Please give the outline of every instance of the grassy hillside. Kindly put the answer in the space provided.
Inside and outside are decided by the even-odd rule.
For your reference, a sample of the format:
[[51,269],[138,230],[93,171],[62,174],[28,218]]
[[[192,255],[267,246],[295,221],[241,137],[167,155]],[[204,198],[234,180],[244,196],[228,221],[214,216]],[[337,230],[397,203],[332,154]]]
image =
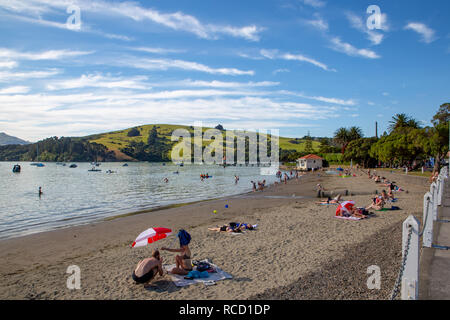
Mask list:
[[[153,127],[157,126],[158,139],[159,137],[164,143],[172,146],[178,142],[171,142],[171,136],[173,131],[177,129],[183,129],[188,130],[193,137],[194,132],[193,127],[188,126],[164,124],[158,124],[156,125],[146,125],[135,127],[140,132],[140,136],[129,137],[128,134],[132,128],[101,134],[86,137],[91,143],[93,142],[104,145],[106,147],[110,150],[121,150],[129,147],[132,142],[147,144],[148,137]],[[283,150],[293,150],[297,152],[304,152],[305,148],[305,140],[285,137],[279,137],[280,148]],[[312,146],[317,151],[319,144],[317,141],[312,141]],[[212,142],[210,140],[203,139],[203,145],[207,145]],[[203,132],[211,128],[204,127]],[[225,131],[223,135],[225,142]]]

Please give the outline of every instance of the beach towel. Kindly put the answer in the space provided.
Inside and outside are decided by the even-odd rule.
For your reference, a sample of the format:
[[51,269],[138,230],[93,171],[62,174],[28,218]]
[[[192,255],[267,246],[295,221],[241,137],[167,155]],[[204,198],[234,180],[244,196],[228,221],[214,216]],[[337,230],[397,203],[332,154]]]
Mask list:
[[340,219],[349,220],[356,221],[361,220],[361,218],[350,216],[351,217],[336,216],[334,217]]
[[[203,278],[185,279],[185,276],[179,275],[169,274],[169,276],[174,283],[178,287],[182,287],[192,285],[190,284],[202,283],[205,285],[213,285],[217,281],[228,279],[232,279],[232,276],[222,270],[217,266],[205,259],[199,262],[206,262],[210,264],[214,268],[216,272],[209,273],[207,278]],[[166,271],[172,270],[175,266],[175,264],[171,265],[165,265],[163,266]],[[195,272],[197,267],[194,267]]]

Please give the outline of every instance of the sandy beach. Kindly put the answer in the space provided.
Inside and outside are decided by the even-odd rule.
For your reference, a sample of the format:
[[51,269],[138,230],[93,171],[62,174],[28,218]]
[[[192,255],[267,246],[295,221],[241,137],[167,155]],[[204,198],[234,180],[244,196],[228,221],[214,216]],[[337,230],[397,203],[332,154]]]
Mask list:
[[[354,200],[359,207],[368,206],[375,191],[385,189],[358,170],[356,177],[346,178],[320,173],[308,174],[284,184],[271,186],[262,192],[251,193],[117,218],[111,220],[0,241],[0,299],[7,299],[218,299],[388,299],[398,272],[401,256],[401,223],[411,213],[421,220],[423,196],[429,187],[427,179],[382,171],[384,176],[393,180],[407,192],[396,192],[398,211],[377,212],[373,217],[359,221],[347,221],[334,218],[336,206],[317,205],[316,183],[320,183],[328,190],[341,193],[348,189],[348,196],[342,196],[346,200]],[[192,236],[190,247],[195,260],[208,259],[233,276],[230,280],[219,281],[214,287],[197,284],[181,288],[176,287],[167,275],[156,277],[149,288],[134,284],[130,274],[139,260],[150,256],[152,248],[178,245],[173,236],[146,247],[131,249],[131,244],[139,233],[152,226],[168,227],[175,231],[185,228]],[[236,235],[208,231],[208,227],[224,224],[233,221],[258,224],[258,230]],[[381,269],[381,290],[369,290],[366,285],[367,269],[370,265],[378,265]],[[81,268],[81,290],[69,290],[66,286],[68,275],[66,271],[71,264]],[[174,263],[174,254],[162,250],[164,263]]]

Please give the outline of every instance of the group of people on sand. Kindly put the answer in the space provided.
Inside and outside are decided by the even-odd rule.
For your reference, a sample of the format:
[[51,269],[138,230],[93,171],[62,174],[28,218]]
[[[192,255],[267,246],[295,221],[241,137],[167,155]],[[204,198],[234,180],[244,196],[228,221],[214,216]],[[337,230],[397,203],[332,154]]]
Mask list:
[[[181,229],[177,235],[180,244],[180,248],[174,249],[163,247],[160,250],[178,253],[175,257],[176,266],[169,272],[172,274],[186,275],[193,270],[191,258],[191,252],[189,246],[192,237],[185,230]],[[160,251],[156,249],[152,252],[152,257],[141,260],[133,271],[132,278],[137,284],[145,284],[151,281],[158,274],[163,277],[164,271],[162,264],[164,259],[160,255]]]
[[[193,266],[192,255],[189,245],[191,241],[191,235],[186,231],[182,229],[178,232],[177,236],[179,240],[179,248],[173,248],[161,247],[163,248],[153,250],[152,257],[144,259],[139,262],[132,273],[132,279],[138,284],[148,284],[158,274],[162,277],[165,273],[163,266],[163,259],[160,254],[160,250],[174,253],[178,253],[175,257],[175,267],[166,273],[186,276],[193,270]],[[230,222],[229,224],[214,228],[207,228],[212,231],[223,232],[233,232],[238,233],[247,230],[255,230],[256,226],[249,223],[244,223]]]

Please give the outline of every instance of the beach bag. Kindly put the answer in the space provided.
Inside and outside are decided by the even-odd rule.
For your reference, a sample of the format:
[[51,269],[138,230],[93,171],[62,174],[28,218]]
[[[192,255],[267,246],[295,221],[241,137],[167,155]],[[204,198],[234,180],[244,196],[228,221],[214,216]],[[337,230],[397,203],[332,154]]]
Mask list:
[[391,210],[400,210],[400,208],[396,206],[391,206]]
[[201,271],[206,271],[211,268],[211,265],[207,262],[202,261],[197,264],[197,271],[203,272]]

